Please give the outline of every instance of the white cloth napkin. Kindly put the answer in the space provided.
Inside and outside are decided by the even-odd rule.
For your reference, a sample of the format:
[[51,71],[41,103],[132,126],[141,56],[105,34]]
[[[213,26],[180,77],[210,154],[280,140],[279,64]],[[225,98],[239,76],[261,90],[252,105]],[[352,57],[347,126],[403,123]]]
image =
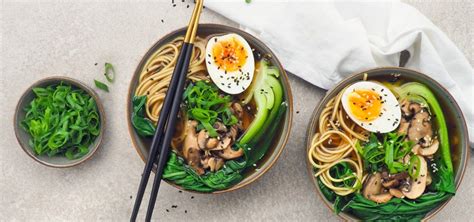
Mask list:
[[243,0],[227,1],[208,0],[205,5],[212,10],[229,18],[240,24],[243,28],[255,35],[265,43],[274,51],[288,71],[321,88],[329,89],[345,77],[356,72],[380,66],[399,66],[400,51],[408,50],[411,55],[406,67],[426,73],[446,87],[455,98],[464,113],[469,130],[471,145],[474,141],[474,71],[462,53],[444,33],[417,10],[407,4],[399,2],[338,2],[290,1],[286,2],[276,1],[264,1],[252,0],[250,4]]

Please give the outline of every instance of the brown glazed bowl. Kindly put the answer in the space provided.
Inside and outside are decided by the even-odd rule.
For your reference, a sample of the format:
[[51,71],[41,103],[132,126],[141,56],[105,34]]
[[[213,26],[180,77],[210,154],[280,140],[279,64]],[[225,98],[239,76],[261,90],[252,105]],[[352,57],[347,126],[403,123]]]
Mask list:
[[[273,147],[270,148],[262,159],[258,162],[259,167],[257,171],[246,172],[243,180],[228,189],[211,192],[214,193],[223,193],[239,189],[255,181],[271,168],[277,160],[285,146],[290,133],[292,121],[293,105],[292,96],[287,74],[272,51],[259,40],[253,36],[239,29],[227,26],[215,24],[200,24],[198,30],[197,36],[208,36],[217,34],[234,33],[240,35],[247,40],[251,47],[263,53],[271,55],[269,59],[273,65],[278,67],[281,72],[280,77],[284,91],[284,95],[288,104],[286,114],[283,118],[280,132],[273,142]],[[142,68],[151,55],[160,47],[164,44],[179,36],[185,36],[186,28],[181,28],[170,33],[159,40],[149,49],[141,60],[136,69],[132,78],[129,88],[127,100],[127,112],[126,112],[129,131],[134,147],[144,162],[145,162],[148,156],[151,139],[142,137],[137,134],[131,122],[131,116],[133,108],[131,103],[133,96],[138,84],[139,75]],[[185,190],[181,187],[168,181],[167,183],[181,190]]]
[[[43,79],[36,82],[27,89],[21,97],[16,107],[14,119],[14,128],[17,140],[24,151],[34,160],[46,166],[58,168],[65,168],[75,166],[91,158],[95,153],[101,144],[105,127],[105,115],[103,107],[96,93],[89,87],[85,84],[77,80],[68,77],[58,76]],[[89,149],[89,153],[79,159],[70,160],[63,156],[57,156],[49,157],[46,155],[37,156],[29,144],[30,135],[24,130],[22,128],[20,124],[24,118],[26,113],[25,113],[24,109],[33,99],[35,97],[32,89],[36,87],[43,87],[54,84],[58,84],[62,82],[66,83],[76,88],[83,90],[93,97],[97,105],[100,122],[100,134],[90,146]]]
[[[332,203],[326,199],[319,188],[317,180],[314,176],[314,169],[308,159],[307,154],[310,148],[312,138],[316,132],[320,115],[326,103],[341,91],[345,87],[355,82],[363,80],[364,74],[367,73],[368,79],[378,77],[387,78],[387,80],[395,74],[400,74],[402,79],[419,82],[425,84],[435,95],[444,111],[447,122],[449,134],[453,165],[455,174],[455,181],[457,190],[461,182],[467,166],[470,151],[469,147],[467,127],[462,112],[454,99],[446,89],[433,79],[422,73],[409,69],[394,67],[383,67],[369,70],[352,75],[344,79],[331,89],[326,94],[315,109],[307,131],[306,148],[305,158],[307,163],[307,169],[310,177],[316,189],[317,196],[322,199],[326,206],[334,212]],[[431,218],[443,208],[447,204],[450,198],[439,206],[431,211],[425,216],[425,220]],[[342,212],[338,215],[345,220],[358,221],[359,219],[353,215]]]

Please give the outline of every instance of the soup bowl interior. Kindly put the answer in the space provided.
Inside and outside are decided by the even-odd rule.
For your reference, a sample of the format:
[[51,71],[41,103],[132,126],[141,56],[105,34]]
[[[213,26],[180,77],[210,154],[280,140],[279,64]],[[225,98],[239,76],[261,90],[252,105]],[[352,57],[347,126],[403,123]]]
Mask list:
[[[35,83],[27,89],[20,99],[17,105],[14,118],[14,126],[17,139],[23,150],[32,158],[43,165],[59,168],[71,167],[81,163],[92,157],[100,145],[104,133],[105,117],[103,107],[99,100],[99,98],[95,92],[91,88],[79,81],[66,77],[48,77],[50,78],[42,79]],[[36,87],[45,87],[52,85],[60,84],[62,82],[70,85],[74,88],[83,90],[88,94],[92,96],[96,102],[99,114],[100,122],[100,133],[95,140],[89,147],[89,153],[80,158],[71,160],[63,156],[54,156],[50,157],[47,155],[36,155],[29,144],[29,140],[31,137],[26,131],[22,129],[21,124],[25,117],[26,113],[24,108],[30,104],[35,97],[35,95],[32,89]]]
[[[276,57],[263,43],[251,35],[241,30],[231,27],[214,24],[200,24],[197,35],[201,37],[209,38],[209,36],[230,33],[235,33],[243,37],[248,42],[250,46],[263,55],[265,54],[270,55],[268,58],[271,64],[279,68],[280,72],[280,79],[283,87],[285,99],[288,105],[285,116],[282,119],[281,124],[272,145],[263,158],[257,164],[257,170],[244,170],[244,179],[230,188],[212,192],[213,193],[223,193],[241,188],[251,183],[264,174],[277,160],[286,144],[290,131],[292,120],[292,97],[287,75],[285,71]],[[144,162],[148,157],[151,138],[145,138],[138,135],[131,122],[131,116],[133,107],[131,102],[137,87],[140,73],[146,62],[155,51],[163,45],[171,41],[179,36],[184,36],[186,31],[184,27],[165,36],[154,44],[147,52],[138,65],[135,71],[130,84],[127,100],[127,118],[129,130],[133,145]],[[182,190],[183,188],[167,181],[170,184]]]
[[[463,177],[469,155],[468,134],[466,124],[462,112],[454,99],[447,90],[434,80],[426,75],[413,70],[395,67],[385,67],[370,70],[352,75],[339,82],[336,86],[327,92],[325,96],[314,110],[307,132],[306,147],[308,152],[311,145],[311,140],[316,132],[320,114],[327,103],[348,85],[363,80],[365,73],[367,73],[367,80],[382,80],[389,81],[399,74],[399,79],[405,82],[419,82],[424,84],[434,93],[444,112],[449,134],[453,165],[455,174],[455,179],[456,189],[458,188]],[[331,202],[326,199],[319,188],[317,180],[314,176],[314,168],[306,157],[307,163],[308,171],[312,181],[316,188],[318,195],[331,210],[334,210]],[[441,210],[447,203],[449,199],[442,204],[428,213],[425,218],[429,218]],[[338,215],[347,220],[359,220],[353,215],[342,212]]]

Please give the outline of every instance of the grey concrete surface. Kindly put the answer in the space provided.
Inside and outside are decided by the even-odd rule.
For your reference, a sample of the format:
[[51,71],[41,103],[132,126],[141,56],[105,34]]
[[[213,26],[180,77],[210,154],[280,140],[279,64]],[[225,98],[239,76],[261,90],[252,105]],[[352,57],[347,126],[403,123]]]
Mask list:
[[[50,1],[1,2],[1,57],[0,118],[2,128],[0,132],[0,221],[128,221],[142,169],[144,165],[133,148],[127,130],[125,108],[128,85],[132,74],[138,62],[151,45],[165,34],[186,24],[192,7],[186,8],[187,3],[176,0],[178,6],[172,7],[169,1],[145,2],[109,2],[87,1],[54,3]],[[295,115],[291,137],[280,159],[269,172],[253,184],[235,192],[218,195],[199,195],[183,192],[163,183],[155,208],[154,219],[165,221],[338,221],[337,217],[325,207],[316,195],[306,172],[304,146],[305,132],[312,110],[325,92],[291,75],[291,81],[295,102]],[[85,82],[93,86],[93,78],[100,78],[104,61],[113,63],[117,72],[116,81],[110,88],[110,93],[98,92],[106,110],[108,123],[103,145],[93,159],[79,166],[68,169],[55,169],[42,166],[25,155],[17,143],[13,131],[13,112],[21,93],[36,80],[53,75],[65,75]],[[448,34],[467,56],[470,62],[474,64],[473,34],[473,15],[474,3],[467,1],[434,2],[410,1]],[[433,221],[470,221],[474,202],[474,183],[473,170],[474,158],[471,157],[465,178],[456,196]],[[235,25],[229,21],[205,9],[201,22]]]

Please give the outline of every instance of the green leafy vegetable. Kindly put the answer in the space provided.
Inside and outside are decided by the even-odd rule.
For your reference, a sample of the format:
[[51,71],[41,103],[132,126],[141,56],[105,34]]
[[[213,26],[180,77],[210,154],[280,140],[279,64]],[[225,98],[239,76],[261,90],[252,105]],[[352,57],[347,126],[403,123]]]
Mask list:
[[112,83],[114,81],[115,75],[115,71],[113,65],[109,63],[105,63],[105,70],[104,75],[106,78],[108,82]]
[[95,86],[100,89],[104,91],[109,92],[108,86],[104,83],[100,81],[94,79]]
[[435,96],[428,87],[420,83],[415,82],[411,82],[405,84],[400,87],[400,95],[402,99],[412,97],[415,95],[424,99],[429,106],[433,117],[438,128],[438,134],[440,143],[441,159],[437,161],[438,169],[443,169],[443,173],[440,172],[442,176],[442,183],[434,183],[438,185],[437,189],[447,192],[454,193],[455,191],[454,176],[454,172],[451,158],[451,154],[449,142],[448,130],[446,125],[446,121],[442,109]]
[[81,157],[89,152],[89,147],[100,133],[100,119],[95,100],[83,90],[73,88],[69,85],[61,83],[58,85],[51,85],[43,88],[39,87],[32,89],[36,96],[25,109],[26,114],[24,119],[21,124],[25,131],[31,135],[29,143],[37,155],[46,155],[50,156],[61,155],[65,156],[69,159],[76,159]]
[[145,108],[147,96],[134,96],[132,100],[133,109],[132,118],[132,124],[136,130],[139,135],[144,136],[153,136],[155,132],[155,127],[153,123],[147,118],[145,118]]
[[406,136],[395,133],[387,133],[383,135],[383,140],[379,141],[376,134],[372,133],[369,137],[369,139],[362,147],[358,142],[356,145],[358,152],[362,155],[364,160],[364,164],[367,170],[371,172],[375,172],[384,167],[386,167],[392,174],[408,170],[408,165],[400,163],[403,158],[410,152],[414,142],[412,142],[405,140]]
[[215,137],[218,135],[213,126],[216,121],[222,121],[223,125],[230,126],[235,125],[238,121],[236,117],[231,113],[230,107],[232,100],[231,96],[227,95],[225,96],[219,95],[218,89],[215,85],[201,81],[189,84],[184,93],[183,94],[184,101],[189,119],[197,120],[199,122],[198,129],[205,128],[211,137]]
[[197,175],[194,170],[189,167],[182,158],[178,156],[175,152],[171,152],[169,159],[163,173],[163,179],[169,180],[185,189],[203,192],[212,192],[216,190],[221,190],[226,189],[239,182],[243,179],[241,172],[247,164],[244,161],[240,162],[232,160],[226,162],[223,168],[222,168],[216,172],[209,172],[201,176]]
[[378,204],[370,200],[365,199],[360,193],[355,194],[352,200],[344,207],[343,211],[348,211],[365,221],[385,220],[398,221],[420,221],[425,215],[427,213],[452,196],[452,194],[444,192],[440,192],[436,193],[427,193],[423,195],[415,200],[409,200],[397,198],[393,198],[386,203]]

